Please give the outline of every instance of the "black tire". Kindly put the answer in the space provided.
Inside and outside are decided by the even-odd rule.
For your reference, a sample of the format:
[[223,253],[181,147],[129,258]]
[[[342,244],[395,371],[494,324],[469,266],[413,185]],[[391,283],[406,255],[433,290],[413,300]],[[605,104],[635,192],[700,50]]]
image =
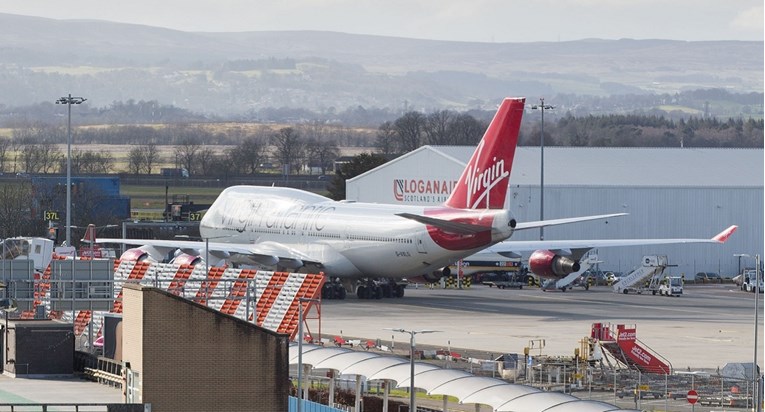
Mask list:
[[357,297],[360,299],[368,299],[369,297],[369,295],[368,290],[366,286],[359,286],[357,290]]
[[326,300],[330,300],[335,299],[335,291],[333,285],[329,284],[329,285],[325,284],[322,289],[322,299]]
[[340,286],[336,289],[335,294],[336,298],[340,300],[344,300],[346,297],[347,292],[346,292],[345,288],[341,285],[338,285]]
[[625,295],[629,293],[627,289],[624,289],[623,291],[623,295],[624,293]]
[[400,298],[404,297],[405,292],[405,288],[404,287],[400,285],[396,285],[395,288],[395,297]]

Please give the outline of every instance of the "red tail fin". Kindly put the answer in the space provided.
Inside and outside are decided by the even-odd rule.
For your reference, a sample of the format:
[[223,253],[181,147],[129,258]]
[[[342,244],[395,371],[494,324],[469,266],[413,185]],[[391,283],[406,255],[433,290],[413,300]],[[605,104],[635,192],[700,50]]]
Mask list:
[[524,108],[525,98],[506,98],[502,103],[462,174],[454,190],[445,205],[450,207],[464,209],[476,209],[480,208],[495,209],[503,209],[513,160],[518,138],[519,130]]
[[89,244],[93,244],[96,240],[96,232],[95,225],[90,223],[87,227],[86,231],[81,241],[85,242]]

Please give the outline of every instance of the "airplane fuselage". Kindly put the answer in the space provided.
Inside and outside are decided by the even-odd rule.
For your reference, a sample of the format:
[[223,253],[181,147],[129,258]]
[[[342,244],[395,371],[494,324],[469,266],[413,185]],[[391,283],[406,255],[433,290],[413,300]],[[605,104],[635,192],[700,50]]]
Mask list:
[[[405,277],[426,274],[450,264],[460,258],[510,237],[512,232],[510,211],[501,209],[464,210],[441,207],[403,206],[333,201],[320,195],[288,188],[247,186],[235,186],[224,190],[200,222],[200,232],[203,238],[230,243],[267,245],[271,244],[291,250],[307,262],[322,262],[321,269],[331,277]],[[399,216],[400,212],[486,226],[487,232],[475,234],[456,234]]]

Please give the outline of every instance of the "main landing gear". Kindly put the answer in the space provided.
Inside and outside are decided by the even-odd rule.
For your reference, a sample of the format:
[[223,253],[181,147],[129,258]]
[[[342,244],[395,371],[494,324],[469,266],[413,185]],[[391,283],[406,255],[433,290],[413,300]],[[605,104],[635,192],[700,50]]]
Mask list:
[[326,282],[322,290],[322,299],[345,299],[348,290],[355,290],[358,299],[400,298],[404,296],[406,284],[387,279],[379,280],[364,280],[348,284],[345,284],[336,279],[336,280]]

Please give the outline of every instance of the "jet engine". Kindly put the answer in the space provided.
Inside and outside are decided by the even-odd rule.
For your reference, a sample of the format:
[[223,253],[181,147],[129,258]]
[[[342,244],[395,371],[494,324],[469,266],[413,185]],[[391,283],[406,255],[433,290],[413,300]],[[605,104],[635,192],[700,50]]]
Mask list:
[[529,267],[532,272],[538,276],[545,278],[553,278],[555,279],[564,277],[571,273],[576,272],[580,270],[580,266],[579,262],[568,257],[559,255],[549,250],[535,250],[529,258]]
[[152,246],[145,245],[140,247],[126,250],[120,257],[120,260],[135,261],[140,261],[159,262],[163,261],[164,257],[162,253]]
[[443,267],[445,268],[428,273],[418,276],[408,278],[409,282],[420,283],[432,283],[437,282],[443,277],[448,277],[451,273],[450,267]]
[[203,260],[200,256],[196,256],[184,253],[179,253],[172,259],[170,263],[181,265],[195,266],[196,265],[203,262]]

